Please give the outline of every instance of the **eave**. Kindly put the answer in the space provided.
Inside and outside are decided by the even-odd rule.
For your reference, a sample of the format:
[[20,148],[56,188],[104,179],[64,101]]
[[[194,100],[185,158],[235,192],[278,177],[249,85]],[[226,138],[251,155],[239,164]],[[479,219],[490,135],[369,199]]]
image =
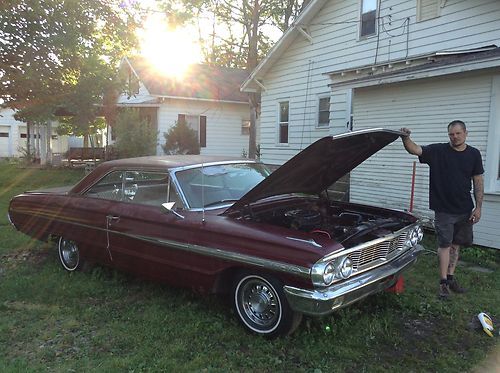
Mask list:
[[305,37],[312,45],[313,40],[309,34],[304,29],[316,14],[328,0],[312,0],[306,7],[295,21],[285,32],[264,58],[254,69],[247,79],[241,84],[241,91],[246,92],[258,92],[260,89],[265,91],[265,85],[261,80],[274,63],[276,62],[292,43],[297,36]]
[[354,68],[328,72],[324,75],[329,75],[332,81],[328,86],[338,88],[358,88],[435,77],[499,67],[500,65],[500,49],[495,46],[489,46],[471,51],[439,52],[431,54],[410,57],[404,59],[387,62],[374,65],[367,65]]

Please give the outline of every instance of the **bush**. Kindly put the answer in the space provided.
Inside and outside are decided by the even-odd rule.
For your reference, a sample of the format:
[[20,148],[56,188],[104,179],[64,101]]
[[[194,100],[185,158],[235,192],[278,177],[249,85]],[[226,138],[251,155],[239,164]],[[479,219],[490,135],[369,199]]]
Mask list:
[[175,125],[170,128],[168,132],[163,134],[166,140],[166,144],[161,146],[166,154],[200,154],[200,147],[197,136],[195,131],[189,127],[185,121],[176,121]]
[[125,109],[118,114],[116,121],[116,123],[113,128],[116,136],[116,141],[113,147],[122,158],[152,155],[156,154],[157,138],[158,132],[154,130],[150,124],[145,120],[141,120],[140,117],[139,110],[135,109]]

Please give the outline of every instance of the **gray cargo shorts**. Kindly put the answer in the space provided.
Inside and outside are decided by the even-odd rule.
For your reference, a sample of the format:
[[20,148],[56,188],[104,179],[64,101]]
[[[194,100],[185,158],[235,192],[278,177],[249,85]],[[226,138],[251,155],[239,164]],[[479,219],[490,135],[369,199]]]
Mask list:
[[470,220],[470,213],[464,214],[452,214],[440,212],[435,212],[435,219],[434,224],[437,236],[439,248],[449,247],[453,244],[463,246],[471,246],[473,239],[473,226]]

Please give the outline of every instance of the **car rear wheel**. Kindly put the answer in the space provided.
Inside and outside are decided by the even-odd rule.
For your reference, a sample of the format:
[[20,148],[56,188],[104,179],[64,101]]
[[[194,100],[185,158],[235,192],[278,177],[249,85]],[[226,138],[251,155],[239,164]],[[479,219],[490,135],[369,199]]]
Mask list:
[[246,273],[242,273],[235,278],[232,293],[233,305],[241,323],[246,328],[252,332],[272,338],[289,334],[293,332],[299,324],[303,314],[294,312],[289,306],[283,290],[283,285],[277,280],[271,276]]
[[59,238],[58,247],[59,259],[64,269],[71,272],[80,269],[83,263],[80,257],[80,252],[77,244],[73,241],[61,237]]

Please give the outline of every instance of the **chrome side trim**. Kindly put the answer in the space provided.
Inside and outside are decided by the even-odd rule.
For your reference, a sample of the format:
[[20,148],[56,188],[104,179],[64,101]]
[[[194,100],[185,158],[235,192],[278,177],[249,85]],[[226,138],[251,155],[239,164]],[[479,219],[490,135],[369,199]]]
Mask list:
[[224,260],[228,260],[244,264],[247,264],[259,267],[263,269],[287,273],[310,279],[310,268],[300,266],[282,262],[266,259],[244,254],[238,253],[217,248],[199,245],[183,243],[181,242],[156,238],[147,236],[138,236],[125,234],[117,232],[119,234],[157,245],[198,254]]
[[16,226],[15,225],[12,220],[9,212],[7,212],[7,218],[10,224],[17,230]]
[[[56,219],[56,216],[51,214],[45,214],[38,212],[38,217],[52,220],[56,220],[82,227],[119,235],[168,248],[190,252],[205,256],[211,257],[223,260],[229,260],[240,263],[255,266],[263,269],[296,275],[306,279],[310,279],[310,268],[300,266],[278,261],[271,260],[234,252],[218,248],[191,244],[177,241],[163,239],[155,237],[129,234],[113,230],[109,230],[86,224],[76,221],[68,219]],[[22,213],[29,214],[34,214],[34,211],[23,209]]]
[[322,248],[322,245],[318,244],[314,239],[309,239],[309,240],[292,237],[287,237],[289,236],[285,237],[290,240],[292,240],[296,241],[301,242],[312,245],[313,246],[318,248]]

